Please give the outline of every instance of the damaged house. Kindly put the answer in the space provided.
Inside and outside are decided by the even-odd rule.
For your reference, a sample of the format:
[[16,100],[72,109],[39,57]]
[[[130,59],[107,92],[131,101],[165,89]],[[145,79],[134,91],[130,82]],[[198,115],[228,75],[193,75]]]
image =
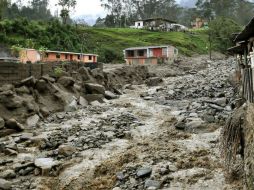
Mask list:
[[139,20],[135,22],[135,26],[131,26],[131,28],[142,29],[146,29],[154,31],[173,31],[174,27],[173,23],[174,24],[176,24],[176,22],[168,19],[162,18],[148,18],[150,19]]
[[139,47],[135,47],[129,48],[124,50],[124,57],[128,65],[148,64],[153,64],[168,63],[172,63],[177,59],[178,53],[178,49],[173,46],[167,45],[163,46],[151,46]]
[[235,46],[228,49],[230,53],[235,55],[237,63],[236,74],[236,80],[241,84],[241,89],[242,97],[247,101],[254,103],[253,75],[254,63],[254,17],[250,22],[244,29],[242,32],[235,37],[234,41],[236,44]]

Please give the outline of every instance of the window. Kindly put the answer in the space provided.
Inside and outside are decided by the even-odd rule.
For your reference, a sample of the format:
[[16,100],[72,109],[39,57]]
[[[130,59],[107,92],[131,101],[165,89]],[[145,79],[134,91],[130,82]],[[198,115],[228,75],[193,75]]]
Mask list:
[[47,53],[45,53],[45,58],[48,58],[49,56],[49,54]]
[[138,23],[138,26],[141,26],[141,23]]
[[57,59],[61,58],[60,57],[60,53],[57,53],[56,56]]
[[138,56],[143,57],[144,55],[144,50],[138,50]]
[[89,56],[89,60],[92,60],[92,56]]
[[127,51],[127,57],[134,57],[134,51]]
[[77,56],[77,57],[79,61],[81,57],[79,53]]
[[65,59],[68,59],[68,54],[65,54]]

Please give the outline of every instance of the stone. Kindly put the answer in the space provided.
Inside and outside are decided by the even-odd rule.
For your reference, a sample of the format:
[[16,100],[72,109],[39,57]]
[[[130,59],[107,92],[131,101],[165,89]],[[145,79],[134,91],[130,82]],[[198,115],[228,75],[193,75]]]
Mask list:
[[45,75],[41,77],[43,79],[48,82],[54,83],[55,81],[56,80],[48,75]]
[[203,118],[206,122],[211,123],[215,122],[215,117],[211,115],[205,114],[204,113]]
[[1,179],[2,178],[7,179],[12,179],[16,177],[16,174],[14,170],[9,169],[4,171],[0,174]]
[[88,81],[92,79],[92,77],[89,71],[90,71],[90,69],[85,67],[81,67],[78,71],[81,76],[83,81]]
[[57,82],[63,86],[66,87],[73,87],[75,83],[75,80],[71,77],[65,76],[63,76],[59,78]]
[[28,87],[24,86],[20,87],[15,89],[16,93],[21,94],[30,94],[30,89],[29,91]]
[[100,85],[101,84],[91,83],[85,83],[84,85],[86,90],[88,93],[89,94],[103,94],[103,95],[105,94],[105,90],[104,86]]
[[22,80],[19,85],[21,86],[34,87],[35,83],[36,83],[36,79],[32,76],[30,77],[29,77],[25,79]]
[[12,129],[1,129],[0,132],[0,138],[3,137],[10,135],[17,132],[16,130]]
[[0,130],[4,128],[5,127],[5,123],[4,119],[0,117]]
[[23,131],[24,129],[23,125],[18,122],[14,119],[13,118],[8,120],[7,119],[5,127],[9,129],[13,129],[19,132]]
[[161,183],[157,181],[148,179],[148,180],[145,181],[145,188],[150,189],[159,189],[161,185]]
[[125,177],[123,173],[124,172],[120,172],[116,173],[116,175],[117,179],[122,181],[122,179],[123,181]]
[[41,107],[40,109],[40,113],[41,113],[43,117],[48,117],[50,114],[50,112],[47,107]]
[[152,169],[148,167],[146,167],[144,168],[138,169],[137,172],[137,176],[141,178],[145,177],[149,177],[151,175],[152,171]]
[[4,179],[0,178],[0,189],[5,190],[10,190],[12,187],[12,183],[11,182]]
[[180,120],[180,121],[176,123],[175,128],[179,130],[185,130],[186,126],[185,120]]
[[111,190],[123,190],[119,187],[116,187]]
[[14,90],[14,86],[11,84],[4,84],[4,85],[0,87],[0,92],[13,91]]
[[47,83],[45,80],[41,79],[37,81],[35,85],[35,89],[36,89],[40,92],[45,92],[47,89],[48,84]]
[[105,91],[105,98],[110,100],[112,99],[116,99],[119,97],[110,91]]
[[89,103],[94,101],[98,101],[102,103],[104,102],[103,99],[104,99],[104,95],[100,94],[89,94],[85,95],[85,98]]
[[218,98],[214,100],[213,99],[213,103],[218,105],[222,107],[225,107],[227,104],[227,98]]
[[74,100],[71,100],[73,101],[69,104],[65,106],[65,111],[68,112],[73,112],[77,110],[78,108],[77,102],[74,98]]
[[197,118],[198,116],[198,114],[196,113],[191,113],[190,112],[189,117],[192,117]]
[[79,104],[83,107],[87,106],[88,104],[88,102],[84,97],[80,96],[79,100]]
[[66,156],[70,156],[74,153],[76,152],[76,148],[72,146],[68,145],[60,145],[58,149],[58,154],[61,155]]
[[147,86],[156,86],[163,82],[162,78],[158,77],[153,77],[148,79],[147,79],[145,83],[146,83]]
[[36,167],[40,168],[42,170],[42,174],[43,176],[48,174],[49,172],[52,168],[52,167],[57,165],[57,162],[55,161],[51,158],[39,158],[35,159],[34,163]]
[[40,117],[36,114],[28,118],[26,122],[28,127],[36,127],[40,119]]

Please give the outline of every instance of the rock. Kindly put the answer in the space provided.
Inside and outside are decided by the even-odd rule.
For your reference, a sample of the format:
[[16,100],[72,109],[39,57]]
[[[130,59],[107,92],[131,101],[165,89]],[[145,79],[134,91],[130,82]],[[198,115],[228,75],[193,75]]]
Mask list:
[[13,118],[8,120],[7,119],[5,127],[9,129],[13,129],[19,132],[23,131],[24,129],[23,125],[19,123],[14,119]]
[[0,189],[6,190],[10,190],[12,187],[12,183],[4,179],[0,178]]
[[196,113],[191,113],[190,112],[189,117],[192,117],[197,118],[198,116],[198,114]]
[[81,96],[80,96],[79,100],[79,104],[83,107],[87,106],[88,105],[88,101],[84,98]]
[[23,86],[19,88],[17,88],[15,89],[16,93],[21,94],[30,94],[30,90],[27,88],[29,87]]
[[36,79],[32,76],[30,77],[29,77],[21,81],[19,85],[21,86],[34,87],[35,83],[36,83]]
[[65,111],[68,112],[73,112],[77,110],[78,108],[77,101],[75,100],[71,100],[73,101],[69,104],[65,106]]
[[154,77],[147,79],[145,83],[149,86],[156,86],[163,82],[162,78],[158,77]]
[[209,108],[210,107],[214,109],[219,111],[223,111],[224,109],[224,108],[215,104],[209,104]]
[[125,177],[123,173],[124,172],[120,172],[116,173],[116,175],[117,179],[122,181],[122,179],[123,181]]
[[119,187],[116,187],[111,190],[123,190]]
[[179,130],[185,130],[186,126],[186,123],[184,119],[182,120],[180,120],[180,121],[176,123],[175,128]]
[[92,79],[92,77],[90,73],[88,68],[84,67],[81,67],[78,71],[81,76],[83,81],[91,81]]
[[48,174],[50,170],[51,170],[53,166],[57,165],[57,162],[55,161],[51,158],[37,158],[34,163],[36,167],[40,168],[42,170],[42,174],[43,176]]
[[89,94],[103,94],[103,95],[105,94],[105,90],[104,86],[100,85],[101,84],[91,83],[85,83],[85,85],[84,85],[86,90],[88,93]]
[[4,85],[0,87],[0,92],[13,91],[14,90],[14,86],[11,84],[4,84]]
[[37,81],[35,86],[35,90],[36,89],[40,92],[45,92],[47,89],[48,84],[47,83],[45,80],[41,79]]
[[89,103],[94,101],[98,101],[102,103],[104,102],[103,99],[104,99],[104,95],[100,94],[89,94],[85,95],[85,98]]
[[28,118],[26,122],[28,127],[36,127],[40,119],[40,117],[36,114]]
[[160,182],[153,180],[148,179],[148,180],[145,181],[145,188],[150,189],[159,189],[161,185]]
[[141,178],[145,177],[149,177],[151,175],[152,171],[152,169],[147,167],[146,168],[142,168],[137,170],[137,176]]
[[111,99],[116,99],[119,97],[110,91],[105,91],[105,98],[110,100]]
[[47,107],[41,107],[40,109],[40,113],[41,113],[43,117],[48,117],[50,114],[50,112]]
[[206,122],[211,123],[215,122],[215,117],[211,115],[205,114],[204,113],[203,118]]
[[218,105],[222,107],[225,107],[227,104],[227,98],[218,98],[214,100],[213,99],[213,103]]
[[43,79],[48,82],[54,83],[55,81],[56,80],[48,75],[45,75],[41,77]]
[[12,134],[18,132],[16,130],[12,129],[1,129],[0,132],[0,137],[4,137]]
[[5,123],[4,119],[0,117],[0,130],[4,128],[5,124]]
[[66,87],[73,87],[75,83],[75,80],[71,77],[63,76],[59,78],[57,82],[63,86]]
[[11,179],[16,177],[16,174],[14,170],[9,169],[4,171],[0,174],[1,179],[2,178],[7,179]]
[[101,106],[101,103],[97,101],[94,101],[90,103],[90,105],[95,106]]
[[70,156],[74,153],[76,152],[76,148],[72,146],[66,145],[63,145],[59,146],[58,150],[58,154],[61,155],[66,156]]

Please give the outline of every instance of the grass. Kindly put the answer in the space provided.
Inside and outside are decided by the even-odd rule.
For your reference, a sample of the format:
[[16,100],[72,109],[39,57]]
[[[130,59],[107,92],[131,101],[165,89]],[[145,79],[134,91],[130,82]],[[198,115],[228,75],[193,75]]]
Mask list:
[[102,47],[109,47],[115,51],[119,53],[124,49],[130,47],[136,46],[159,45],[172,45],[176,47],[180,50],[180,53],[186,55],[190,56],[195,53],[202,54],[208,53],[206,47],[208,46],[207,35],[203,32],[194,33],[172,32],[156,32],[143,30],[122,28],[116,28],[112,29],[106,28],[87,28],[82,30],[87,36],[87,40],[88,44],[95,43],[94,46],[98,45]]

